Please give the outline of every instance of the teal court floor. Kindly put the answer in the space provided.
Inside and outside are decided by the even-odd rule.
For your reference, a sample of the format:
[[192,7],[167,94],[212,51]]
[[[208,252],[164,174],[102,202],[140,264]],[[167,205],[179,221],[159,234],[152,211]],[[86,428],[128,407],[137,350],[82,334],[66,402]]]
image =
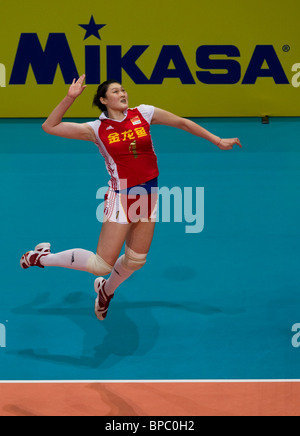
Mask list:
[[51,242],[53,253],[72,248],[84,248],[95,252],[101,225],[95,215],[100,202],[96,197],[98,189],[107,185],[108,178],[102,158],[93,144],[48,136],[41,129],[42,120],[0,120],[0,126],[1,274],[0,319],[6,347],[0,348],[0,380],[176,380],[300,379],[300,348],[295,347],[293,325],[300,322],[299,218],[300,214],[300,147],[299,142],[300,120],[296,118],[270,118],[270,125],[262,125],[259,118],[245,119],[196,119],[202,126],[222,137],[239,137],[244,148],[225,152],[205,141],[178,130],[160,126],[152,126],[152,134],[160,168],[160,187],[204,187],[204,229],[199,233],[186,233],[186,222],[158,222],[155,236],[147,264],[118,289],[105,322],[101,323],[94,316],[94,277],[87,273],[56,268],[20,270],[20,256],[40,242]]

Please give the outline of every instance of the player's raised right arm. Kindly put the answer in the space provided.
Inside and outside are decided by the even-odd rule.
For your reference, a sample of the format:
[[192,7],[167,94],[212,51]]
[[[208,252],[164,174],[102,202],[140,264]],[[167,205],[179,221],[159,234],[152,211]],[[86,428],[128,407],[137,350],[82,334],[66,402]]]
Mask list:
[[72,105],[76,98],[80,96],[86,87],[83,83],[85,79],[85,75],[82,75],[77,81],[74,79],[72,84],[70,87],[67,95],[52,112],[42,126],[44,131],[49,134],[66,138],[83,140],[95,142],[96,140],[95,134],[92,128],[87,124],[66,122],[62,122],[63,117],[67,111]]

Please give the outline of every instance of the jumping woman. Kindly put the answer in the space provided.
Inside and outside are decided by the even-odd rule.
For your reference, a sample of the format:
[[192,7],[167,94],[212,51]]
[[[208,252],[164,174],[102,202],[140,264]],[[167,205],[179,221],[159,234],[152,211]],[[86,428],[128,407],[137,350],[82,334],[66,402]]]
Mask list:
[[[94,104],[103,112],[97,121],[86,123],[71,123],[62,121],[66,112],[86,88],[84,74],[78,80],[74,79],[67,95],[53,111],[42,126],[46,133],[66,138],[95,142],[105,160],[106,167],[110,177],[109,188],[105,198],[104,217],[96,254],[82,249],[73,249],[55,254],[51,253],[49,243],[42,243],[22,256],[20,264],[23,270],[36,265],[41,268],[54,266],[84,271],[96,275],[95,290],[97,294],[95,305],[95,312],[98,319],[105,320],[109,305],[116,289],[136,271],[144,266],[152,242],[156,219],[158,179],[159,173],[156,156],[150,133],[150,125],[157,124],[178,128],[209,141],[223,150],[231,150],[235,144],[241,147],[239,138],[221,139],[190,120],[182,118],[164,110],[148,105],[141,105],[133,109],[128,108],[128,94],[119,82],[110,80],[100,85],[94,99]],[[135,207],[130,194],[135,194],[139,207]],[[125,253],[120,258],[119,256],[125,241]],[[107,280],[102,277],[111,274]]]

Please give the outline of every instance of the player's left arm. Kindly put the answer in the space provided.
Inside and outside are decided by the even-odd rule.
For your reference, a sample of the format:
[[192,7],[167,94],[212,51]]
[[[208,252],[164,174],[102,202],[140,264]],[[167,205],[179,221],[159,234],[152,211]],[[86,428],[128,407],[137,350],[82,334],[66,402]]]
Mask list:
[[180,117],[169,112],[158,108],[154,108],[154,113],[151,124],[158,124],[178,128],[194,135],[205,139],[211,142],[223,150],[228,150],[232,149],[235,144],[242,147],[239,138],[233,138],[223,139],[213,134],[199,125],[188,119]]

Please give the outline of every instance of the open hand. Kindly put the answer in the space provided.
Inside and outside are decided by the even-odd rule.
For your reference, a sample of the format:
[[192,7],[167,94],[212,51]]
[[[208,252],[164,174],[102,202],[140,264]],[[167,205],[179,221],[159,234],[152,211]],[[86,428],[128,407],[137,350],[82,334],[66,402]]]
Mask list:
[[81,76],[80,77],[78,80],[74,79],[71,86],[70,87],[68,92],[68,96],[74,99],[75,99],[84,91],[87,86],[88,85],[83,85],[86,76],[85,75],[85,74]]
[[242,148],[242,146],[239,139],[237,138],[230,138],[228,139],[221,139],[219,143],[216,145],[222,150],[231,150],[235,144]]

